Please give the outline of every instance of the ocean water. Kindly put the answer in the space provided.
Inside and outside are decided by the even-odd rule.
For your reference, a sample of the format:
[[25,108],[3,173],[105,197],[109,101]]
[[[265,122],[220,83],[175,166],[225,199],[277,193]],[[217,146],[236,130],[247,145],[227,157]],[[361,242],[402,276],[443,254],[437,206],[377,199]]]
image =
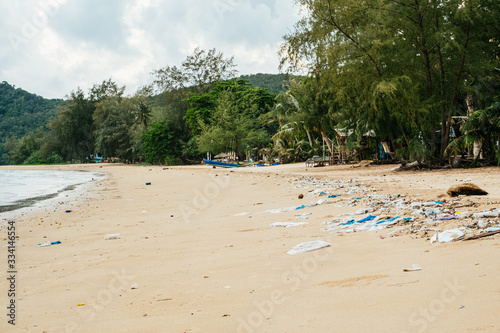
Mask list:
[[76,186],[97,179],[101,179],[105,176],[99,173],[80,171],[46,170],[0,170],[0,211],[10,211],[21,208],[31,206],[41,201],[52,198],[65,191],[71,190]]

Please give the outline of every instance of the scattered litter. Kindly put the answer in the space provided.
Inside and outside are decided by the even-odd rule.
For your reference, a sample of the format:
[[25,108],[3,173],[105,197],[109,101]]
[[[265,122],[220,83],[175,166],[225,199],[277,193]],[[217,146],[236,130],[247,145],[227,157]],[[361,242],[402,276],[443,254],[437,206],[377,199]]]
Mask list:
[[291,255],[317,250],[331,245],[328,242],[324,241],[320,241],[316,240],[317,241],[312,241],[298,244],[286,253]]
[[297,220],[305,220],[309,218],[308,216],[312,214],[309,212],[299,215],[296,215],[295,218]]
[[239,213],[232,216],[239,216],[250,215],[250,213],[248,212],[242,212],[244,213]]
[[108,234],[103,238],[106,240],[116,239],[120,239],[120,234],[118,233],[114,234]]
[[304,222],[275,222],[270,225],[271,228],[278,227],[285,227],[285,228],[298,226],[302,225],[306,225],[310,223]]
[[489,231],[488,233],[488,231],[484,233],[477,235],[469,237],[463,240],[472,240],[486,237],[494,235],[500,233],[500,228],[495,228],[498,230]]
[[148,185],[151,185],[151,182],[147,182],[144,184]]
[[442,243],[446,243],[455,241],[461,239],[464,235],[464,234],[461,230],[457,228],[458,229],[452,229],[436,234],[432,237],[430,241],[432,245],[435,242]]
[[412,271],[419,271],[423,268],[421,266],[417,264],[413,264],[412,267],[408,268],[409,267],[403,268],[403,271],[407,272]]
[[134,289],[138,289],[138,285],[139,284],[135,283],[129,288]]
[[71,213],[73,211],[71,210],[66,210],[65,213]]
[[61,244],[61,242],[60,241],[56,241],[52,242],[49,241],[49,242],[38,244],[39,247],[44,247],[54,245]]
[[[319,201],[299,206],[268,211],[273,213],[286,212],[293,210],[303,210],[307,208],[326,203],[328,198],[338,198],[333,201],[331,207],[342,207],[344,212],[337,217],[324,222],[321,231],[340,234],[367,231],[375,231],[388,228],[394,229],[386,235],[381,235],[381,238],[409,235],[427,239],[433,235],[432,243],[443,243],[451,241],[468,239],[494,231],[500,230],[500,206],[490,206],[500,202],[492,202],[484,203],[476,202],[465,195],[478,195],[473,184],[464,180],[464,190],[473,192],[454,194],[458,196],[450,199],[436,198],[430,198],[418,193],[411,196],[399,193],[383,194],[371,185],[355,180],[316,179],[309,176],[289,178],[290,189],[300,189],[304,196],[316,197]],[[295,220],[306,220],[307,216],[303,214],[296,214]],[[490,209],[481,211],[477,208],[487,204]],[[349,211],[345,211],[350,207],[358,207]],[[450,230],[458,229],[450,235]]]
[[227,285],[228,286],[224,286],[225,289],[231,289],[231,286]]
[[84,303],[81,303],[77,304],[77,306],[83,306],[86,304]]

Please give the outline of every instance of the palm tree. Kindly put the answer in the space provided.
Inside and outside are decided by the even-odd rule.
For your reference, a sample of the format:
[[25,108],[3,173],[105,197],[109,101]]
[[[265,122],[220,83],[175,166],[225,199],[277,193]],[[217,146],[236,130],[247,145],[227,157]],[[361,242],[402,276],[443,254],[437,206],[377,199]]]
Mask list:
[[139,101],[137,114],[137,118],[142,125],[146,128],[151,119],[152,114],[151,109],[144,101]]
[[463,126],[462,131],[465,134],[457,138],[448,145],[446,155],[449,155],[465,149],[468,146],[478,142],[480,146],[479,150],[473,162],[469,167],[476,167],[482,152],[486,159],[500,161],[500,153],[497,141],[500,136],[500,103],[497,102],[487,108],[475,111],[467,118]]

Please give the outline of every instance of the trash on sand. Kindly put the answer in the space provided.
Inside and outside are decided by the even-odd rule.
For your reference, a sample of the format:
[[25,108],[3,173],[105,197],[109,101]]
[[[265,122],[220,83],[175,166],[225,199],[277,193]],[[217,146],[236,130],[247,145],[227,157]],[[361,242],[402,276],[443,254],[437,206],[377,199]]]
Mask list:
[[37,245],[40,247],[42,247],[54,245],[61,244],[61,242],[59,241],[56,241],[52,242],[48,242],[40,244]]
[[270,225],[271,228],[276,227],[285,227],[285,228],[289,227],[293,227],[301,225],[306,225],[310,223],[304,222],[275,222]]
[[131,286],[131,289],[138,289],[138,285],[139,284],[135,283]]
[[116,239],[120,239],[120,234],[118,233],[116,234],[107,234],[104,238],[105,240]]
[[[463,240],[472,240],[486,237],[494,235],[500,233],[500,228],[492,228],[490,229],[495,229],[497,230],[488,231],[484,233],[479,234],[474,236],[469,237]],[[491,228],[486,229],[487,230]]]
[[239,216],[250,215],[250,213],[248,212],[244,212],[242,213],[235,214],[232,216]]
[[444,217],[434,218],[434,221],[444,221],[448,220],[459,219],[459,217],[457,216],[442,216]]
[[65,213],[71,213],[73,211],[71,210],[66,210]]
[[151,182],[147,182],[144,184],[148,185],[151,185]]
[[421,266],[417,264],[413,264],[412,267],[409,267],[403,268],[403,271],[409,272],[410,271],[419,271],[423,268]]
[[84,306],[86,304],[84,303],[80,303],[76,305],[80,306]]
[[442,243],[446,243],[454,241],[461,239],[464,235],[464,234],[460,229],[456,228],[457,229],[451,229],[434,235],[431,239],[431,245],[435,242]]
[[298,244],[286,253],[291,255],[317,250],[331,245],[328,242],[324,241],[320,241],[316,240],[317,241],[312,241]]

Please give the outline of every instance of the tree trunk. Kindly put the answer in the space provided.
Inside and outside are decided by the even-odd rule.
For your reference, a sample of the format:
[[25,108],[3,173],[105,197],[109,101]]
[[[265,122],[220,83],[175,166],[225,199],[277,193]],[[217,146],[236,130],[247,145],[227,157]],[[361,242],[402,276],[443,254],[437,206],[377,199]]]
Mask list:
[[[467,104],[468,109],[467,111],[467,115],[468,117],[472,114],[474,113],[474,109],[473,98],[471,94],[469,93],[466,98],[465,100]],[[476,159],[479,155],[479,159],[483,158],[481,150],[481,143],[477,141],[475,141],[473,147],[473,154]]]
[[463,52],[457,72],[453,89],[453,93],[451,97],[448,113],[446,118],[442,125],[442,136],[441,156],[443,156],[446,149],[449,143],[449,137],[452,113],[452,111],[455,106],[455,101],[457,97],[459,92],[458,92],[461,79],[464,70],[465,62],[469,40],[471,26],[470,22],[467,26],[465,33],[466,34],[463,48]]
[[313,148],[313,144],[311,136],[309,130],[306,130],[307,135],[311,148]]
[[330,159],[332,159],[334,151],[333,145],[331,141],[322,129],[321,133],[322,137],[325,141],[327,145],[330,152]]

